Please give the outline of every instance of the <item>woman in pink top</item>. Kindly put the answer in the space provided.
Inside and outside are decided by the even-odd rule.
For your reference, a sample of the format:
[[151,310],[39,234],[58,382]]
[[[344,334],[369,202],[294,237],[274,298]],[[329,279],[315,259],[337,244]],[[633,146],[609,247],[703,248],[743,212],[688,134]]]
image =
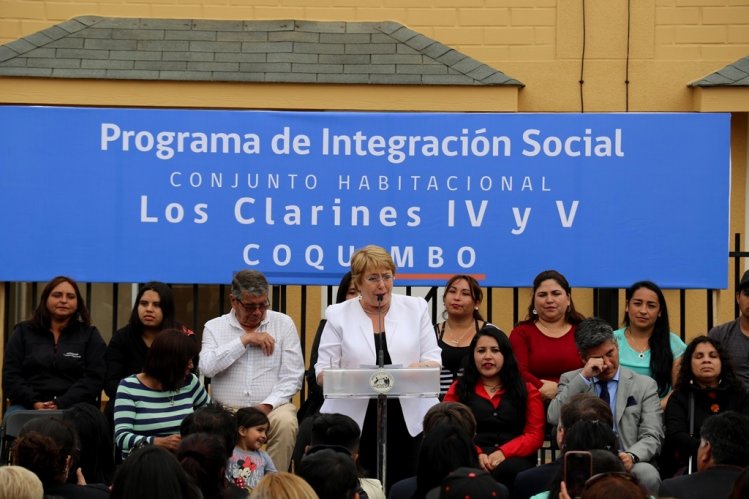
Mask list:
[[556,397],[559,378],[562,373],[583,367],[574,339],[574,333],[577,324],[585,317],[576,311],[572,299],[570,286],[566,278],[556,270],[546,270],[537,275],[533,282],[533,294],[526,319],[515,326],[509,338],[523,378],[537,388],[546,402]]

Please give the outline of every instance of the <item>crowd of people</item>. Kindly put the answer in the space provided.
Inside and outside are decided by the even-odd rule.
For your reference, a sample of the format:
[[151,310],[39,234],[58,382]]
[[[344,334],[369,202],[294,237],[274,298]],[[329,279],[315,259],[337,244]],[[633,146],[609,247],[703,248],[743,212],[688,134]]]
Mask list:
[[[653,282],[640,280],[625,291],[625,313],[619,330],[599,318],[586,318],[575,309],[570,283],[559,271],[547,270],[535,276],[527,315],[508,335],[482,317],[482,286],[470,275],[455,275],[444,285],[444,319],[434,325],[424,299],[392,293],[397,269],[389,253],[379,246],[366,246],[352,255],[350,272],[343,277],[335,304],[328,307],[315,338],[307,371],[296,327],[291,317],[270,309],[268,281],[262,273],[248,269],[235,273],[230,288],[231,311],[206,323],[200,337],[176,319],[174,297],[168,285],[152,281],[139,288],[128,324],[106,344],[93,325],[76,281],[62,275],[44,286],[34,315],[14,328],[5,350],[2,390],[9,401],[4,417],[19,411],[39,411],[13,442],[10,465],[0,467],[0,497],[129,498],[352,498],[391,499],[467,497],[545,498],[746,497],[749,479],[749,271],[738,282],[736,297],[741,317],[685,344],[671,329],[664,292]],[[374,398],[323,398],[327,369],[387,365],[440,372],[440,390],[432,397],[390,398],[387,403],[386,459],[378,463],[378,401]],[[540,467],[536,457],[545,440],[559,450],[557,459]],[[291,401],[307,378],[309,398],[299,411]],[[102,412],[101,390],[109,399]]]

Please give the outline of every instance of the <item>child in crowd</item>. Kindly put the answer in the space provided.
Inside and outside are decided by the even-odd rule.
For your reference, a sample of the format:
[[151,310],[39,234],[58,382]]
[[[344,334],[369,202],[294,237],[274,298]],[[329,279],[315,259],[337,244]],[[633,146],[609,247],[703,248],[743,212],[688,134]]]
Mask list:
[[236,414],[238,430],[238,439],[226,469],[227,479],[238,487],[251,492],[266,473],[275,473],[277,470],[269,455],[264,451],[260,450],[267,440],[267,434],[269,430],[269,421],[267,415],[255,407],[240,408]]

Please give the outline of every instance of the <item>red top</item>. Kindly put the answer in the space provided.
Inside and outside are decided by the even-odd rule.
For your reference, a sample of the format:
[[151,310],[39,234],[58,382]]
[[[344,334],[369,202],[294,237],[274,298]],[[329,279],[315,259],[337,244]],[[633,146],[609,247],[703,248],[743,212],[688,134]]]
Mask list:
[[525,321],[518,324],[512,331],[509,339],[523,379],[532,384],[539,389],[542,385],[542,379],[558,382],[562,373],[578,369],[583,367],[583,363],[574,340],[574,335],[576,327],[572,325],[567,333],[558,338],[551,338],[542,333],[534,322]]
[[[546,419],[544,408],[540,392],[529,383],[526,383],[527,395],[527,405],[523,433],[498,447],[506,458],[518,456],[527,456],[537,451],[543,443]],[[489,401],[495,409],[499,406],[504,389],[497,391],[493,397],[489,396],[480,380],[473,389],[476,395]],[[456,392],[457,381],[450,386],[444,398],[443,402],[460,402]]]

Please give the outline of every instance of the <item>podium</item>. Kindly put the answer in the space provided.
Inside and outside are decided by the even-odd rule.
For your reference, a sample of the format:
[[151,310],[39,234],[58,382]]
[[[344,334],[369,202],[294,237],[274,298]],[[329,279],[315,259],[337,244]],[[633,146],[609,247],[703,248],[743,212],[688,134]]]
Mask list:
[[323,393],[325,398],[341,399],[360,398],[377,398],[377,477],[386,488],[387,446],[387,398],[436,398],[439,394],[440,368],[405,368],[387,365],[382,367],[345,369],[339,368],[324,369]]

